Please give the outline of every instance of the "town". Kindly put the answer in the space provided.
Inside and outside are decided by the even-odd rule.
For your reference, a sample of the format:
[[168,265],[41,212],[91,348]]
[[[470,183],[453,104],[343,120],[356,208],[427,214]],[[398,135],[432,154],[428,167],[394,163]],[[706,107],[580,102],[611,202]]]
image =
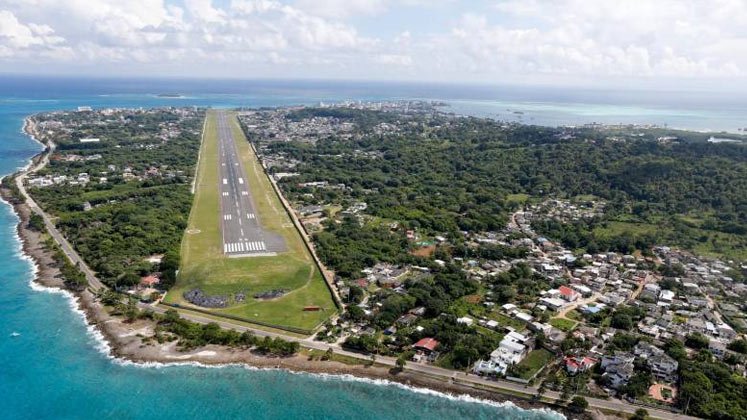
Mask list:
[[[264,167],[293,203],[307,233],[315,238],[318,250],[324,256],[332,230],[336,237],[360,229],[391,237],[409,256],[372,260],[359,270],[337,270],[336,287],[348,306],[344,316],[327,323],[316,339],[363,352],[399,357],[403,363],[429,364],[556,390],[563,394],[623,398],[641,405],[685,411],[697,391],[690,382],[695,374],[691,359],[706,364],[716,359],[734,375],[745,378],[745,324],[742,304],[747,288],[741,281],[747,266],[741,261],[697,256],[691,252],[661,242],[643,250],[592,252],[564,246],[561,240],[537,232],[536,228],[550,223],[569,224],[598,223],[613,205],[594,195],[535,198],[520,194],[510,197],[513,209],[501,229],[442,231],[376,215],[377,204],[367,203],[382,192],[371,181],[367,187],[340,182],[341,177],[309,178],[308,169],[321,162],[347,160],[374,166],[392,152],[360,148],[353,144],[373,144],[374,140],[412,134],[426,140],[459,128],[464,120],[427,105],[414,107],[411,103],[345,105],[241,112],[240,117],[249,138],[258,147]],[[558,129],[554,141],[571,141],[598,130],[610,142],[640,141],[644,137],[660,145],[671,145],[676,136],[661,137],[658,127],[590,126]],[[508,133],[522,128],[505,122],[500,127]],[[450,300],[449,304],[430,305],[437,299]],[[457,280],[450,283],[442,279],[448,275]]]

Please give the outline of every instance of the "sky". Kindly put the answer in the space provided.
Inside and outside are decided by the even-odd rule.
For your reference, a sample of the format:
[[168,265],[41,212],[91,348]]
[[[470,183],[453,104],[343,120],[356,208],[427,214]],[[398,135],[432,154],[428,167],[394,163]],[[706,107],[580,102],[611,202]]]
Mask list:
[[504,84],[511,83],[604,86],[670,87],[715,86],[727,90],[747,87],[747,0],[302,0],[0,0],[0,73],[114,76],[170,76],[174,77],[386,80]]

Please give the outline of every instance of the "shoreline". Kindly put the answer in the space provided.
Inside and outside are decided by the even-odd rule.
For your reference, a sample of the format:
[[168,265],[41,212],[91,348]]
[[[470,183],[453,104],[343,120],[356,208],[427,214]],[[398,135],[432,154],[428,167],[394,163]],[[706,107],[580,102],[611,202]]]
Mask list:
[[[470,399],[474,402],[502,406],[512,405],[521,409],[534,410],[560,415],[570,415],[564,408],[547,402],[533,401],[524,397],[484,390],[428,377],[421,374],[406,371],[393,375],[387,367],[373,365],[369,367],[362,364],[348,364],[337,361],[311,360],[306,351],[291,357],[273,357],[257,354],[249,350],[210,345],[185,352],[178,350],[175,342],[160,344],[147,338],[153,336],[155,325],[154,321],[142,320],[129,323],[118,317],[110,315],[89,290],[74,292],[67,290],[59,277],[59,272],[50,251],[46,250],[43,244],[45,234],[27,228],[31,210],[25,202],[18,202],[9,196],[9,191],[4,188],[0,192],[4,201],[11,205],[19,219],[16,229],[16,235],[19,241],[21,258],[29,260],[34,268],[30,285],[35,290],[64,294],[69,300],[71,309],[81,315],[89,333],[98,343],[96,349],[118,364],[142,367],[195,366],[210,368],[237,366],[252,369],[278,369],[297,374],[308,374],[345,380],[372,381],[377,384],[400,386],[415,392],[433,393],[445,398],[460,399]],[[24,120],[24,133],[43,146],[42,150],[31,158],[28,165],[18,172],[27,171],[49,151],[49,145],[42,143],[36,136],[38,132],[31,116]],[[318,358],[321,352],[313,352]]]
[[[237,349],[214,345],[209,345],[185,352],[178,351],[175,342],[163,344],[152,343],[144,345],[141,339],[153,331],[154,322],[146,320],[139,320],[129,324],[119,317],[110,315],[89,290],[78,293],[67,290],[58,276],[59,272],[49,252],[44,248],[41,240],[43,235],[25,227],[30,211],[25,204],[11,204],[19,220],[16,231],[20,244],[20,257],[29,261],[33,267],[30,285],[35,291],[61,294],[68,299],[72,311],[81,317],[90,335],[98,343],[94,348],[113,362],[125,366],[148,368],[160,368],[186,366],[210,368],[237,367],[260,370],[281,370],[294,374],[305,374],[340,380],[365,382],[380,385],[401,387],[412,392],[427,393],[444,398],[466,401],[500,407],[515,407],[569,418],[564,409],[545,402],[536,402],[521,397],[481,390],[405,372],[392,374],[387,367],[378,366],[350,365],[335,361],[310,360],[306,354],[299,354],[289,357],[274,357],[261,355],[245,349]],[[315,352],[315,356],[320,357],[322,352]],[[7,203],[7,198],[3,190],[3,198]]]

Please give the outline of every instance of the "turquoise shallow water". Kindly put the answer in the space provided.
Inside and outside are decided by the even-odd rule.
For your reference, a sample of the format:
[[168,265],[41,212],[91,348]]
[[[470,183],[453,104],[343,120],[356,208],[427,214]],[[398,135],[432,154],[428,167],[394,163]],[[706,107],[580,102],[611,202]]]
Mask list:
[[[0,418],[21,419],[68,418],[164,419],[301,418],[431,418],[551,419],[559,416],[550,412],[538,412],[444,396],[361,380],[317,376],[272,370],[252,370],[239,367],[205,368],[192,366],[140,367],[111,361],[64,295],[31,288],[32,266],[21,256],[15,232],[16,218],[8,205],[0,205],[0,403]],[[41,79],[0,77],[0,176],[24,166],[41,147],[20,132],[23,117],[43,110],[70,109],[83,105],[98,107],[145,107],[171,105],[194,105],[224,107],[247,106],[270,106],[354,99],[369,100],[407,98],[452,98],[458,112],[485,115],[505,114],[505,109],[524,109],[538,119],[533,123],[562,124],[621,118],[647,122],[646,117],[679,122],[690,128],[707,127],[720,128],[739,127],[745,104],[728,104],[706,113],[653,102],[643,106],[622,99],[620,104],[606,102],[587,105],[591,97],[568,98],[563,92],[525,91],[487,92],[473,88],[341,83],[176,81]],[[156,93],[185,93],[185,99],[157,98]],[[703,107],[700,101],[678,101],[679,106],[693,102]],[[537,106],[538,97],[546,101]]]

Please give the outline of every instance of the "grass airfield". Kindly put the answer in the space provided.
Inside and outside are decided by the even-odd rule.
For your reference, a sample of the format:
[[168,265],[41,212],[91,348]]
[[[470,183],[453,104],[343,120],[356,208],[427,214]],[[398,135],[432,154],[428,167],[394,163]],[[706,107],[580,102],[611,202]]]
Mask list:
[[[246,293],[246,301],[233,303],[225,308],[199,308],[211,313],[274,326],[308,330],[312,330],[336,312],[331,294],[304,243],[274,191],[257,157],[232,113],[232,125],[240,157],[247,172],[247,180],[262,228],[282,235],[288,250],[273,256],[229,258],[223,254],[220,204],[218,138],[215,113],[208,112],[196,181],[195,195],[187,229],[182,241],[180,270],[176,284],[167,294],[165,302],[187,308],[198,308],[182,298],[185,292],[199,287],[206,295],[232,295],[236,293]],[[291,290],[286,295],[270,300],[256,300],[253,294],[277,289]],[[320,306],[322,311],[302,311],[305,306]]]

